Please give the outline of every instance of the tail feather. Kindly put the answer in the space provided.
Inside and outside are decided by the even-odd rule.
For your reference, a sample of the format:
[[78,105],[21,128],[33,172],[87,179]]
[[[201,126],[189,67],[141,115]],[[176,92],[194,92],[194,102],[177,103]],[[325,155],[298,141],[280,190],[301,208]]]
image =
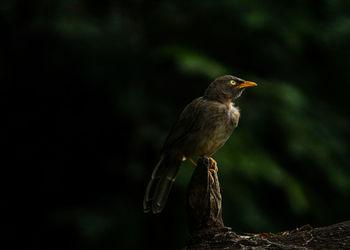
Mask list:
[[160,213],[163,209],[165,205],[172,186],[175,180],[179,170],[182,160],[180,157],[174,157],[167,155],[162,155],[161,159],[156,166],[152,174],[151,179],[148,184],[146,190],[143,205],[145,213],[151,211],[154,213]]

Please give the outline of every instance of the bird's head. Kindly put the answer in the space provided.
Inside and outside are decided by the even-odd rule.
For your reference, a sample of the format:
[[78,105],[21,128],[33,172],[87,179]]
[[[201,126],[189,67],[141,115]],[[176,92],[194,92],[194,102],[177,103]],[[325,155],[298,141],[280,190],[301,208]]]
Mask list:
[[255,86],[257,86],[257,84],[253,82],[247,81],[244,80],[234,76],[229,75],[225,75],[218,78],[213,81],[209,86],[205,92],[204,96],[210,99],[214,99],[214,100],[226,102],[231,100],[236,99],[241,95],[245,88]]

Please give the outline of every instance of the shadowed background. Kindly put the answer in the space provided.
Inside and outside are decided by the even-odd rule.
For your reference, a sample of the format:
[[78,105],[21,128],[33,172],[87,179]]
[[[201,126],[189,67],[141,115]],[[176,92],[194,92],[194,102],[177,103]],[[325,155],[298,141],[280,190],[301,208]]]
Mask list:
[[184,163],[164,211],[158,215],[144,214],[142,208],[144,189],[158,159],[161,146],[172,124],[185,106],[193,99],[201,95],[210,82],[220,75],[230,74],[258,83],[259,87],[247,89],[236,103],[241,109],[240,124],[224,147],[213,156],[218,163],[223,196],[223,216],[225,224],[237,232],[279,232],[309,223],[314,226],[323,226],[349,219],[350,193],[349,147],[350,15],[350,1],[304,1],[168,1],[155,2],[136,0],[119,2],[107,0],[95,1],[45,1],[3,0],[0,5],[1,48],[0,67],[3,117],[2,142],[7,148],[3,150],[2,191],[1,203],[3,235],[13,248],[23,242],[27,249],[134,249],[158,248],[177,249],[184,245],[189,236],[186,223],[185,202],[186,188],[193,169],[190,164]]

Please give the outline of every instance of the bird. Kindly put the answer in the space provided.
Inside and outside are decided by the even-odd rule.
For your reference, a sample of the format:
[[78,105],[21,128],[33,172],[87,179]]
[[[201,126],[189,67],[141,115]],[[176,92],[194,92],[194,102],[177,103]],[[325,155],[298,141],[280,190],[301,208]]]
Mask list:
[[197,166],[191,157],[208,157],[214,164],[216,172],[217,170],[216,162],[211,156],[224,145],[238,124],[240,116],[239,108],[234,105],[233,101],[241,96],[244,90],[248,87],[257,86],[254,82],[244,80],[231,75],[225,75],[215,79],[207,88],[202,96],[195,99],[186,106],[172,127],[161,149],[160,158],[153,171],[149,182],[146,188],[143,204],[143,209],[145,213],[152,211],[155,214],[160,213],[164,208],[172,186],[178,174],[181,165],[183,161],[188,160],[192,165]]

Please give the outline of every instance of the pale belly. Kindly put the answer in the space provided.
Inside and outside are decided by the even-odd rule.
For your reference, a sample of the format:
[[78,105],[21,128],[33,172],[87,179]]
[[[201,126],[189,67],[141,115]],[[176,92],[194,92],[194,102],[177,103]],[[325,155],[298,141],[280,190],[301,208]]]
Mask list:
[[186,139],[184,143],[187,147],[183,147],[183,154],[185,157],[200,156],[210,156],[223,146],[229,138],[233,131],[237,126],[240,114],[238,109],[231,105],[230,109],[221,110],[222,113],[217,112],[217,116],[212,117],[212,119],[207,119],[207,122],[203,125],[201,129],[190,135]]
[[227,117],[227,118],[220,121],[215,121],[210,125],[208,129],[204,129],[204,131],[201,131],[201,139],[197,141],[196,145],[192,154],[196,156],[210,156],[213,154],[224,145],[231,135],[238,123],[239,115],[239,111],[234,110],[234,112],[231,112]]
[[234,128],[233,126],[225,127],[227,126],[220,126],[213,130],[209,133],[208,133],[199,141],[195,150],[194,155],[199,156],[210,156],[215,153],[218,149],[222,147],[229,138]]

